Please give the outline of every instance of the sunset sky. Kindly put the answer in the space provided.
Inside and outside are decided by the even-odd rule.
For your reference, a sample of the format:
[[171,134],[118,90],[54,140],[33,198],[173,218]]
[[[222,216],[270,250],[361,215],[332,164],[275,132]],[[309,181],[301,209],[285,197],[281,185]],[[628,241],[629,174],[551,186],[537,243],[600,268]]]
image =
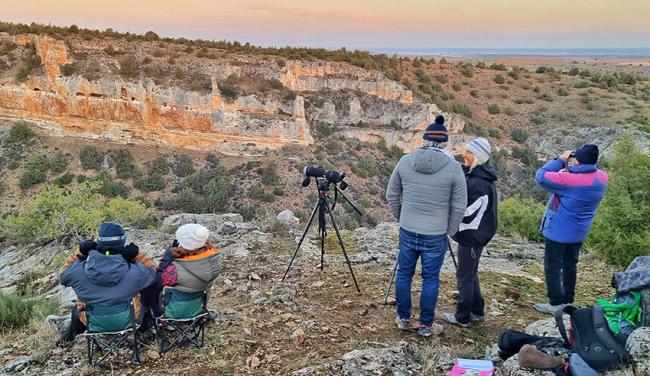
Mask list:
[[62,25],[76,24],[83,27],[103,29],[110,27],[116,30],[142,33],[152,29],[162,36],[247,41],[258,45],[366,48],[370,49],[393,48],[581,48],[650,47],[650,0],[365,0],[277,0],[271,1],[249,0],[233,1],[211,0],[1,0],[0,20],[26,23],[35,22]]

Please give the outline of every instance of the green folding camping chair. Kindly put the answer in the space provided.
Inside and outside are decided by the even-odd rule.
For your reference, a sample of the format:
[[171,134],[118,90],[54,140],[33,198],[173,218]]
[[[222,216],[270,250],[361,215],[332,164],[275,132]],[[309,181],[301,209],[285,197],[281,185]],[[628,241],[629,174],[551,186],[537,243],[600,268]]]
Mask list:
[[[88,321],[88,326],[86,332],[82,334],[87,340],[87,347],[88,361],[89,365],[93,367],[100,366],[109,356],[113,355],[128,362],[139,362],[139,351],[140,341],[138,337],[138,329],[140,325],[135,315],[135,310],[133,302],[105,306],[99,305],[87,306],[84,308]],[[96,353],[96,349],[103,354],[100,356]]]
[[161,301],[164,309],[163,315],[155,319],[155,325],[156,335],[159,345],[159,353],[161,357],[170,350],[189,344],[193,344],[198,348],[202,347],[204,343],[205,323],[209,320],[210,313],[207,308],[207,291],[202,291],[190,293],[181,291],[170,287],[165,287]]

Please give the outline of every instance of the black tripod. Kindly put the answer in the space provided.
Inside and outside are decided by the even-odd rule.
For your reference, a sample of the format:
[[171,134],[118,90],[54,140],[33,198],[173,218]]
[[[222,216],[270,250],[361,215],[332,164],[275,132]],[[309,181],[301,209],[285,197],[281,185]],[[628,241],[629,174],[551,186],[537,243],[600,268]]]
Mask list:
[[[325,242],[327,234],[326,219],[326,215],[329,215],[333,227],[337,236],[339,244],[341,248],[355,285],[357,292],[361,292],[347,254],[343,240],[340,234],[339,229],[332,212],[336,205],[339,194],[343,197],[359,215],[363,214],[341,190],[346,187],[338,188],[337,183],[331,182],[325,178],[315,178],[317,183],[318,197],[318,201],[312,212],[308,223],[305,229],[282,279],[284,281],[300,248],[315,217],[318,211],[318,224],[320,240],[321,256],[320,267],[322,271],[324,266]],[[334,187],[334,199],[332,200],[329,196],[330,185]]]

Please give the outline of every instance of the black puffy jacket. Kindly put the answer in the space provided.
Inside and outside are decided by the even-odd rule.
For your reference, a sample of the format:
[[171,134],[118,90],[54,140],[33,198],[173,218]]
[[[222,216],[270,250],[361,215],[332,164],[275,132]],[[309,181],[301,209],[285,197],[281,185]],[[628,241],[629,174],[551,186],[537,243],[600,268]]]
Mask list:
[[476,167],[470,172],[466,174],[466,178],[468,197],[468,206],[458,232],[452,238],[460,244],[469,247],[484,247],[492,238],[496,232],[497,228],[497,206],[496,171],[490,164],[484,164]]

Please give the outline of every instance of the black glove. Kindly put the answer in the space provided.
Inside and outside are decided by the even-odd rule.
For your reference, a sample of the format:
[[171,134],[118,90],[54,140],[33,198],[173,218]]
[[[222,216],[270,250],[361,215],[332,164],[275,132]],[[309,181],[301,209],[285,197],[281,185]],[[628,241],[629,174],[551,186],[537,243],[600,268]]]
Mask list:
[[85,240],[79,243],[79,251],[83,256],[87,257],[90,250],[96,249],[97,245],[96,241],[90,240]]
[[138,256],[139,252],[139,247],[135,244],[132,241],[131,243],[122,248],[120,253],[121,253],[124,258],[127,262],[134,262],[133,260]]

